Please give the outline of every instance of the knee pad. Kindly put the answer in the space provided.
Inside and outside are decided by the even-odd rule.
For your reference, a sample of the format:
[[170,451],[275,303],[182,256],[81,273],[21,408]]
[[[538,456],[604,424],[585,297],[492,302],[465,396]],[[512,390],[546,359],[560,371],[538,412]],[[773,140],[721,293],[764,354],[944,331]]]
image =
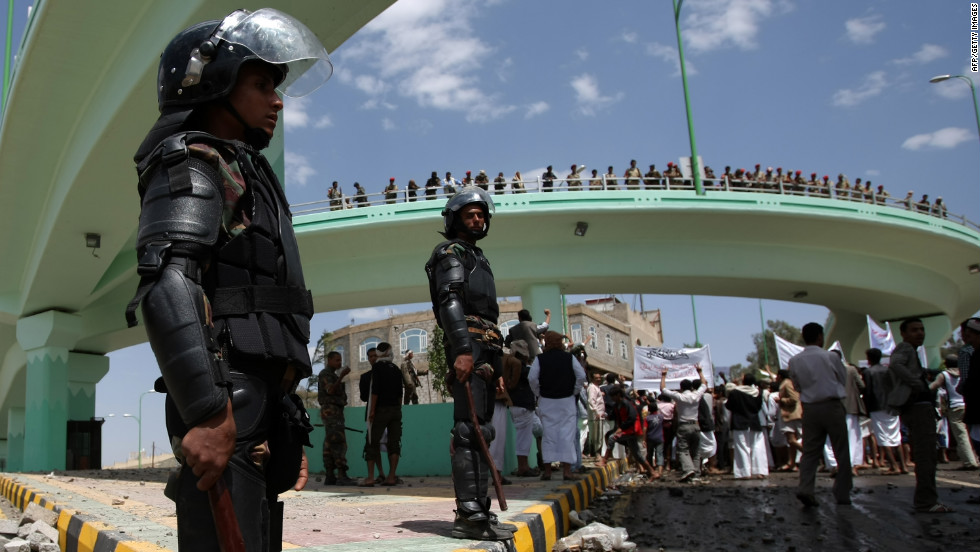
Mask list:
[[268,396],[266,384],[261,379],[238,372],[231,372],[232,390],[231,396],[233,413],[239,443],[263,442],[266,438],[266,426],[265,419],[268,408]]
[[[457,421],[452,432],[454,446],[464,448],[479,450],[479,445],[474,427],[471,422]],[[488,443],[492,441],[495,435],[494,428],[490,425],[483,425],[480,429],[484,439]]]

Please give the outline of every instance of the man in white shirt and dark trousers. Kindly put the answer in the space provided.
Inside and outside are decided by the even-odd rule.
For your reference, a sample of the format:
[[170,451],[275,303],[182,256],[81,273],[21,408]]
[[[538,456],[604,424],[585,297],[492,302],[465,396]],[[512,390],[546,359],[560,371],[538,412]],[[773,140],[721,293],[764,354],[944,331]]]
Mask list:
[[815,481],[817,466],[825,441],[829,437],[831,445],[838,462],[838,470],[833,487],[833,493],[838,504],[846,505],[851,503],[849,494],[852,487],[852,474],[846,424],[845,396],[846,370],[838,356],[823,349],[824,333],[821,325],[811,322],[802,327],[802,335],[806,348],[788,361],[790,376],[799,391],[803,410],[802,420],[803,452],[800,464],[800,475],[797,497],[806,507],[818,506],[815,496]]
[[666,382],[667,370],[663,371],[660,385],[661,395],[674,399],[675,405],[675,411],[676,439],[677,443],[676,454],[681,464],[682,473],[680,481],[687,481],[695,478],[700,471],[700,459],[699,448],[701,435],[698,423],[698,416],[700,401],[707,387],[707,382],[699,365],[695,365],[698,374],[702,385],[695,391],[692,380],[682,380],[680,385],[681,393],[666,389]]

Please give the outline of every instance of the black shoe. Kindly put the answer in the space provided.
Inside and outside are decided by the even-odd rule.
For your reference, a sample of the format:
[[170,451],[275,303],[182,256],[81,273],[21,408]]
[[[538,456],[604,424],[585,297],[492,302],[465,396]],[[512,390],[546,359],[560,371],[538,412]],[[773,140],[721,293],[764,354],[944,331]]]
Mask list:
[[337,483],[337,478],[335,475],[331,474],[326,474],[324,477],[323,481],[323,485],[327,486],[336,485]]
[[491,526],[514,533],[515,533],[520,529],[515,525],[510,523],[504,522],[500,522],[498,517],[494,512],[489,512],[488,515]]
[[512,532],[494,526],[487,520],[472,522],[458,516],[454,522],[451,534],[452,538],[463,539],[482,540],[499,541],[510,540],[514,538]]
[[341,471],[337,477],[335,484],[338,486],[356,486],[358,482],[355,480],[348,477],[346,471]]

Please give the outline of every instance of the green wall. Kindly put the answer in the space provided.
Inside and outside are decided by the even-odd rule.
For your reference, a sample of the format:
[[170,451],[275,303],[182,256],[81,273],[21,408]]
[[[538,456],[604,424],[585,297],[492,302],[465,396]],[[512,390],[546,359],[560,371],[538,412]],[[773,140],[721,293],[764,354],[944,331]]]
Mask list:
[[[440,403],[402,406],[403,424],[402,449],[397,473],[402,476],[449,476],[451,469],[449,452],[450,442],[450,431],[453,426],[453,403]],[[365,433],[347,431],[349,477],[366,477],[366,464],[362,455],[365,442]],[[323,473],[322,452],[324,433],[318,409],[308,409],[315,427],[310,437],[313,449],[306,449],[311,474]],[[514,427],[508,416],[507,444],[505,453],[506,463],[500,470],[506,475],[516,467],[516,456],[514,452]],[[361,430],[365,429],[364,407],[346,407],[345,418],[348,427]],[[533,466],[537,446],[533,443],[529,454]],[[384,452],[382,452],[384,466],[387,474],[388,462]]]

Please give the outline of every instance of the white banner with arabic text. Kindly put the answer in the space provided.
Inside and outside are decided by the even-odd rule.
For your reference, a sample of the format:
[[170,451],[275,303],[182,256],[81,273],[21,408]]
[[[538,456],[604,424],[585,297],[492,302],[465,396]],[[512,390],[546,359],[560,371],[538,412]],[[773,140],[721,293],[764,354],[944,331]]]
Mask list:
[[709,388],[714,387],[714,373],[709,346],[698,348],[669,349],[665,347],[656,348],[652,347],[634,347],[634,363],[633,384],[636,389],[643,389],[659,391],[662,371],[667,369],[667,389],[678,390],[683,379],[699,380],[695,366],[700,364]]

